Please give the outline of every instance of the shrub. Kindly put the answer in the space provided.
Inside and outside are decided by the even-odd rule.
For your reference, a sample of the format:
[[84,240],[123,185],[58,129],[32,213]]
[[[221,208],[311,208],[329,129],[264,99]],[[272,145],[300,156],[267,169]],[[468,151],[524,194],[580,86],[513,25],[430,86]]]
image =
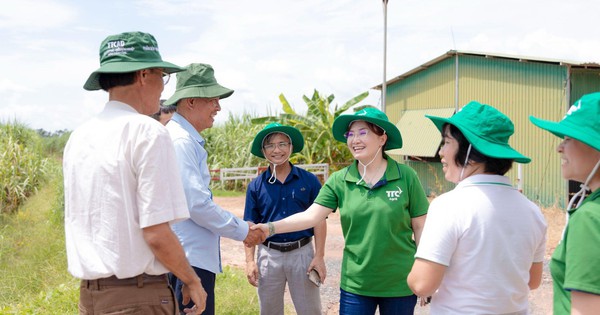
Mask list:
[[48,160],[42,157],[41,143],[38,135],[32,130],[27,128],[24,124],[14,123],[0,125],[0,208],[2,213],[10,213],[15,212],[28,196],[35,192],[38,188],[47,178],[47,168]]

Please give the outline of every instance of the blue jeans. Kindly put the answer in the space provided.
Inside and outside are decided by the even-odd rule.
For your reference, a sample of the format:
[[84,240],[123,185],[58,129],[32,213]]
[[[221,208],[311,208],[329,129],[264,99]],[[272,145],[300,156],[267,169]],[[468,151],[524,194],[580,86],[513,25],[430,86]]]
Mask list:
[[413,315],[417,299],[415,295],[400,297],[372,297],[354,294],[340,289],[340,315],[363,315],[374,314],[378,306],[380,315]]
[[[199,277],[201,281],[203,287],[207,294],[206,305],[205,311],[201,315],[215,315],[215,296],[214,292],[216,275],[209,271],[192,266],[194,270]],[[194,306],[194,302],[190,300],[189,304],[183,305],[182,301],[183,299],[182,289],[183,283],[181,280],[177,279],[176,283],[175,292],[176,298],[178,302],[180,313],[184,315],[183,310],[185,308],[190,308]]]

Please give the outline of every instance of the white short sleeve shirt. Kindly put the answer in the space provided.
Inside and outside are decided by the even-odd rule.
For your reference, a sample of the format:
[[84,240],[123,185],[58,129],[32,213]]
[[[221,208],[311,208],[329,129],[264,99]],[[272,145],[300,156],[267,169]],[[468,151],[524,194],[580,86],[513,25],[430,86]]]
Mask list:
[[149,117],[138,113],[130,105],[110,100],[98,116],[76,129],[72,134],[65,148],[63,159],[65,206],[65,225],[68,268],[73,276],[84,279],[95,279],[115,275],[119,278],[129,278],[143,273],[160,274],[169,272],[156,258],[143,238],[142,229],[153,225],[181,220],[189,217],[173,146],[167,131],[160,123]]
[[529,271],[533,262],[543,262],[546,239],[546,222],[539,208],[511,186],[508,177],[493,175],[474,175],[460,182],[455,189],[434,199],[430,206],[424,230],[415,257],[438,263],[448,267],[437,293],[432,296],[431,314],[494,314],[517,313],[528,309]]

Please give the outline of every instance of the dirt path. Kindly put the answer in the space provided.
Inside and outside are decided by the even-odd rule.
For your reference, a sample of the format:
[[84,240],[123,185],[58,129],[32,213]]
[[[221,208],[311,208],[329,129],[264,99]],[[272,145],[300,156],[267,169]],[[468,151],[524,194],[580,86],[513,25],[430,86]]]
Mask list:
[[[325,282],[321,288],[321,298],[323,314],[331,315],[339,313],[339,288],[341,260],[344,242],[341,229],[338,213],[334,213],[328,217],[328,230],[326,244],[325,259],[327,267],[327,277]],[[552,283],[547,264],[550,255],[547,255],[541,287],[530,294],[530,307],[532,315],[541,315],[552,314]],[[221,238],[221,250],[223,265],[236,266],[234,267],[245,268],[245,255],[243,245],[239,242],[225,238]],[[243,217],[244,202],[244,197],[215,197],[216,203],[240,217]],[[417,306],[415,310],[415,315],[425,315],[429,314],[429,307],[422,308]],[[549,239],[548,253],[551,253],[555,246],[553,239]],[[292,304],[291,300],[286,293],[286,304]],[[550,219],[548,224],[552,224]]]

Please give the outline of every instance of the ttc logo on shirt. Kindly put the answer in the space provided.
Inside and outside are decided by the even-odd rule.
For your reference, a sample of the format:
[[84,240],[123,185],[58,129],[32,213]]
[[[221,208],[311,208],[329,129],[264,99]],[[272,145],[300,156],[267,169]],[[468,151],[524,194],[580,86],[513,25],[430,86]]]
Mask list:
[[397,186],[398,190],[386,191],[387,196],[390,202],[391,201],[397,201],[400,196],[401,196],[402,192],[401,188]]

